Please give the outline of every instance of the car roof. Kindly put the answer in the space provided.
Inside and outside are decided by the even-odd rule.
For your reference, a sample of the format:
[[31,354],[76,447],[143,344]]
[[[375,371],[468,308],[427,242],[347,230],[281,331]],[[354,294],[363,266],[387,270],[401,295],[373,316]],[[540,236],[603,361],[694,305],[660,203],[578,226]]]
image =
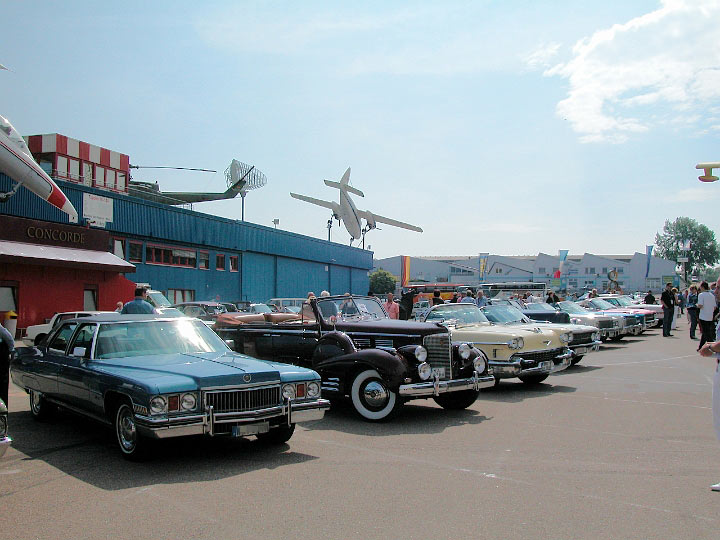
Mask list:
[[115,323],[120,322],[135,322],[159,320],[163,320],[170,321],[180,319],[184,319],[193,320],[193,317],[181,316],[176,316],[164,314],[123,314],[115,312],[107,312],[87,317],[68,319],[62,322],[76,321],[85,323],[90,322],[95,322],[102,323],[111,322]]
[[222,303],[215,301],[190,301],[188,302],[184,302],[173,305],[176,306],[197,305],[219,306],[223,304]]

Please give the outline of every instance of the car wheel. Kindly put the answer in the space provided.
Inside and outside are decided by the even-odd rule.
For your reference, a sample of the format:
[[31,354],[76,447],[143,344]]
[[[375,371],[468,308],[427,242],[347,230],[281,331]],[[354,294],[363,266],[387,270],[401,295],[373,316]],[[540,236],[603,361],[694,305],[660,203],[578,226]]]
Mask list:
[[479,395],[479,390],[467,390],[463,391],[459,391],[442,394],[433,398],[435,402],[443,408],[449,410],[461,410],[466,409],[474,403]]
[[356,376],[352,384],[350,395],[354,409],[363,419],[370,421],[379,421],[386,420],[392,416],[399,407],[401,403],[396,394],[388,388],[386,383],[377,371],[372,369],[363,371]]
[[148,456],[148,451],[149,441],[140,435],[137,429],[134,413],[131,406],[128,402],[123,402],[117,407],[114,418],[114,426],[117,441],[122,454],[127,459],[133,461],[145,460]]
[[45,338],[46,336],[46,334],[40,334],[36,336],[33,342],[35,346],[39,346]]
[[295,424],[288,425],[284,425],[270,429],[270,431],[266,433],[257,434],[257,439],[263,443],[272,444],[282,444],[287,442],[293,435],[295,428]]
[[29,391],[30,410],[33,418],[38,421],[48,421],[56,410],[55,406],[51,404],[43,397],[42,393],[32,390]]
[[614,342],[618,342],[622,340],[625,336],[623,335],[619,335],[621,336],[617,336],[615,337],[609,339]]
[[580,362],[584,355],[576,355],[578,356],[574,356],[571,361],[571,365],[574,365]]
[[542,382],[548,378],[549,374],[545,373],[547,374],[543,374],[523,375],[519,376],[520,380],[527,385],[534,385],[538,384]]

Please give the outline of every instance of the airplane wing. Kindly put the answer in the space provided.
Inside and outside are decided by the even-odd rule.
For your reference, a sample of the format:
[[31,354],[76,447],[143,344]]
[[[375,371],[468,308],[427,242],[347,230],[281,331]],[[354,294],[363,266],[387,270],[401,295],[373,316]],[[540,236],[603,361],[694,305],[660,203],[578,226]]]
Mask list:
[[306,202],[320,206],[333,210],[334,213],[338,215],[340,214],[340,207],[338,203],[327,201],[325,201],[302,195],[290,192],[290,196],[294,198]]
[[366,219],[371,228],[376,228],[376,223],[380,223],[409,230],[422,233],[423,229],[419,227],[403,222],[374,214],[368,211],[358,211],[358,215],[362,218]]

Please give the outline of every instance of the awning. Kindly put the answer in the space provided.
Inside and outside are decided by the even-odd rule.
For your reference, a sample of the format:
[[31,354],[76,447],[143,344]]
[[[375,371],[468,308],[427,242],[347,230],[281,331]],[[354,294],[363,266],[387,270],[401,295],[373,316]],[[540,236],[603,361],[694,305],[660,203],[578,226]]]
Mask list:
[[135,266],[111,253],[91,250],[41,245],[10,241],[0,240],[0,262],[8,263],[89,269],[127,273],[136,271]]

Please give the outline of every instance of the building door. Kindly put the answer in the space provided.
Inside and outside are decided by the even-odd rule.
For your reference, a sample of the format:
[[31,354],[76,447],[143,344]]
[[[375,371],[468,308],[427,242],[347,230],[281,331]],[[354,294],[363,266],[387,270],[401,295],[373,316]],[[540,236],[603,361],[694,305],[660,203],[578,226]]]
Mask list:
[[97,304],[97,289],[93,287],[86,286],[84,290],[84,304],[83,311],[98,311]]

